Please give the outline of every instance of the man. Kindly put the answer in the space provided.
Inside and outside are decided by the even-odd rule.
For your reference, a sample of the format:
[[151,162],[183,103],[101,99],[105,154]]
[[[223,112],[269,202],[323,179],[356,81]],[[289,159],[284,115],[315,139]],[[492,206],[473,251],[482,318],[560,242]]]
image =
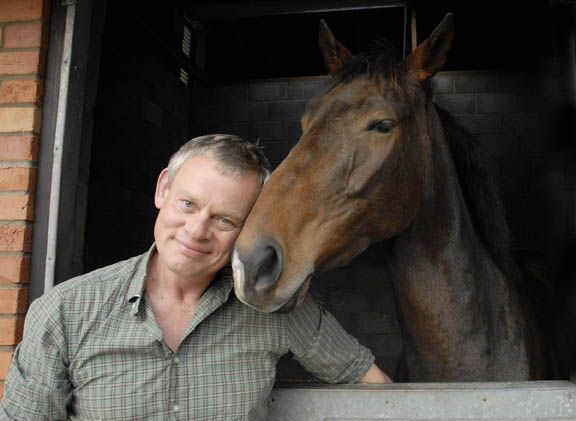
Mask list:
[[372,354],[344,332],[334,319],[310,299],[290,314],[263,314],[240,303],[232,293],[231,272],[227,266],[234,242],[268,175],[267,162],[257,146],[234,136],[212,135],[192,139],[175,154],[158,178],[154,202],[159,211],[154,230],[155,243],[147,253],[60,284],[32,303],[26,321],[23,340],[16,350],[6,384],[0,414],[6,419],[114,419],[259,420],[265,417],[267,397],[273,386],[276,362],[280,356],[290,351],[312,373],[329,382],[387,382],[391,381],[374,364]]

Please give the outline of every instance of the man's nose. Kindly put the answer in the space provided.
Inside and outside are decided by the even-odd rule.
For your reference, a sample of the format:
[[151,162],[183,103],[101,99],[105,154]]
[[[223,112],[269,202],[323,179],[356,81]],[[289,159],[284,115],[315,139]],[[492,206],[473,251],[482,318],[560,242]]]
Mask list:
[[201,213],[197,213],[188,218],[185,227],[189,235],[193,238],[198,240],[205,239],[209,236],[210,229],[211,225],[211,218],[208,216]]

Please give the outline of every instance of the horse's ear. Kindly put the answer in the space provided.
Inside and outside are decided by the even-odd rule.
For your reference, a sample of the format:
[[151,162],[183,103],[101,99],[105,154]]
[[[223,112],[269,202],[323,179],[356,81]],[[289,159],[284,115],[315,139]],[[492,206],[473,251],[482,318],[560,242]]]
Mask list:
[[408,69],[418,82],[422,82],[434,76],[442,67],[446,60],[447,54],[452,44],[454,33],[453,13],[448,13],[427,39],[422,43],[407,57],[406,62]]
[[322,52],[325,64],[332,75],[333,74],[337,73],[348,60],[353,57],[353,56],[347,48],[337,41],[325,21],[321,18],[320,22],[319,45]]

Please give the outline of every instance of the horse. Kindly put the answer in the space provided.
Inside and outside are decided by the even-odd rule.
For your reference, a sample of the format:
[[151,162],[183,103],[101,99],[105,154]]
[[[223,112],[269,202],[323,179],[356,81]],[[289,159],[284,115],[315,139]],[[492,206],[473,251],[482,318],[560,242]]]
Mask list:
[[290,311],[304,299],[312,274],[347,264],[373,243],[380,242],[390,268],[403,344],[396,381],[502,381],[540,379],[543,375],[541,343],[525,300],[517,269],[509,252],[509,235],[499,193],[479,163],[475,140],[432,100],[431,78],[443,67],[454,36],[453,15],[448,13],[430,36],[403,60],[392,53],[388,44],[381,42],[374,50],[355,56],[337,40],[323,20],[318,41],[332,80],[326,90],[309,104],[301,119],[302,136],[265,185],[236,242],[232,260],[235,294],[244,303],[265,312]]

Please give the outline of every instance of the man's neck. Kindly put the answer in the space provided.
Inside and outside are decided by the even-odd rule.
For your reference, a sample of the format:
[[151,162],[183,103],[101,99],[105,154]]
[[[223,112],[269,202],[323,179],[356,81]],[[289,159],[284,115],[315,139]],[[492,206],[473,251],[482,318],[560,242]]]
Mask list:
[[171,271],[159,264],[156,254],[151,262],[148,271],[146,282],[146,293],[157,323],[162,332],[164,341],[169,348],[176,352],[183,335],[199,304],[202,296],[213,281],[214,276],[194,279],[183,279]]
[[192,278],[183,278],[160,264],[158,260],[158,254],[153,256],[147,273],[146,286],[147,294],[151,297],[158,297],[175,304],[182,303],[197,303],[213,281],[214,275]]

